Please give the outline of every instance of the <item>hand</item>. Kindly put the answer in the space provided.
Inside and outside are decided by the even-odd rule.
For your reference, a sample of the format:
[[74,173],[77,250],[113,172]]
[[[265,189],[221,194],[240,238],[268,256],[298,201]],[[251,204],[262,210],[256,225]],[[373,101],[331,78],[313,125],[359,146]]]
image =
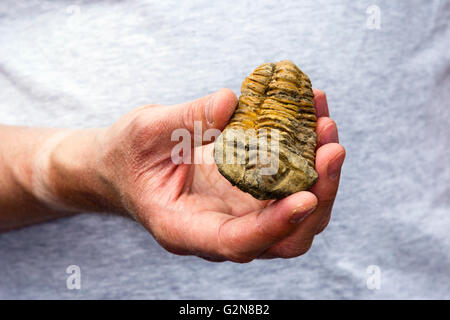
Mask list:
[[[91,198],[93,203],[108,203],[113,209],[129,213],[147,229],[164,248],[173,253],[187,255],[196,255],[212,261],[223,261],[248,262],[256,258],[289,258],[298,256],[308,251],[316,234],[322,231],[328,223],[339,182],[340,171],[345,155],[345,149],[339,144],[336,124],[330,119],[325,94],[319,90],[314,91],[318,121],[317,130],[318,142],[316,163],[319,179],[311,190],[297,193],[278,201],[260,201],[232,186],[218,171],[215,163],[187,164],[175,164],[171,158],[172,149],[179,141],[170,141],[173,130],[185,128],[194,134],[194,121],[201,121],[203,130],[214,128],[222,130],[232,114],[237,103],[235,94],[226,88],[215,93],[192,102],[171,106],[150,105],[135,110],[125,116],[110,128],[96,132],[92,150],[87,171],[94,173],[80,189]],[[213,142],[196,148],[193,152],[207,154],[213,152]],[[78,193],[55,187],[61,200]],[[68,179],[75,170],[66,170],[64,177]]]

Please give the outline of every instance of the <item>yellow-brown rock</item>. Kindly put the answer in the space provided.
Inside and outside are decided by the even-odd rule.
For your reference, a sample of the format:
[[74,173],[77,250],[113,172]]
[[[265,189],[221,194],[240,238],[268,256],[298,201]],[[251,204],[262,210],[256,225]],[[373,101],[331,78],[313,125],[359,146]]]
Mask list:
[[309,189],[317,179],[318,175],[315,170],[316,126],[316,120],[312,88],[308,76],[304,73],[292,62],[287,60],[274,63],[266,63],[259,66],[243,82],[238,106],[225,129],[215,143],[215,159],[220,173],[234,185],[258,199],[279,199],[300,191]]

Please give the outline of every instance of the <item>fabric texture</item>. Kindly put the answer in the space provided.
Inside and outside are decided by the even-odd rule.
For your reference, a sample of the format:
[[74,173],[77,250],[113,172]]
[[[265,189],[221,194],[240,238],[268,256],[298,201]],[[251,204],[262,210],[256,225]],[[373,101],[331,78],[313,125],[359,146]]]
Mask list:
[[[5,0],[0,2],[0,122],[17,125],[63,127],[88,127],[107,126],[133,108],[150,103],[168,105],[195,99],[223,87],[231,88],[238,96],[242,80],[259,64],[287,59],[294,61],[311,79],[313,87],[326,90],[332,118],[338,123],[341,142],[348,152],[330,226],[317,237],[308,253],[296,259],[257,260],[247,264],[213,263],[194,257],[178,256],[168,253],[158,245],[145,229],[136,223],[116,216],[87,213],[0,234],[0,298],[5,299],[302,299],[450,299],[450,1],[344,1],[330,0],[284,1],[99,1],[21,1]],[[81,290],[68,290],[66,267],[77,264],[81,270]],[[370,290],[367,285],[372,264],[382,272],[380,290]],[[379,9],[380,29],[369,27],[373,8]]]

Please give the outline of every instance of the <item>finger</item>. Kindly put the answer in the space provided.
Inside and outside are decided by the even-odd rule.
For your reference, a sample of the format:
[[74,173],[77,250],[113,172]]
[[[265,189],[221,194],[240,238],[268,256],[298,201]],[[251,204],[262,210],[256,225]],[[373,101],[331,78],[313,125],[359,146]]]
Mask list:
[[154,231],[154,236],[162,246],[172,252],[186,252],[211,259],[220,260],[226,259],[237,262],[249,262],[275,243],[281,240],[295,230],[299,222],[306,216],[313,211],[317,204],[317,198],[312,193],[304,191],[293,195],[273,203],[264,209],[239,217],[234,217],[226,214],[215,212],[200,212],[189,214],[185,212],[178,212],[170,214],[166,212],[154,215],[151,221],[147,221],[147,228]]
[[235,94],[229,89],[221,89],[214,93],[196,100],[176,105],[165,109],[171,121],[169,125],[173,128],[184,128],[194,134],[194,126],[195,122],[202,125],[202,133],[208,129],[216,129],[221,130],[225,127],[237,104],[237,99]]
[[316,111],[316,114],[317,118],[324,117],[329,117],[329,111],[328,107],[326,93],[321,90],[317,89],[313,89],[314,97],[314,103]]
[[283,240],[273,246],[262,255],[261,258],[277,258],[275,257],[289,258],[296,257],[305,253],[308,251],[317,232],[330,215],[333,203],[337,192],[339,181],[340,170],[345,157],[345,149],[340,145],[336,143],[330,143],[319,148],[317,152],[316,163],[316,169],[319,174],[319,179],[311,190],[317,197],[319,201],[316,210],[302,222],[295,231]]
[[258,212],[253,213],[227,221],[221,228],[219,235],[222,250],[222,254],[233,261],[242,262],[247,262],[252,260],[258,256],[268,248],[284,238],[296,229],[297,225],[309,215],[315,208],[317,204],[317,199],[312,193],[304,191],[290,196],[284,199],[275,202]]
[[326,176],[325,173],[325,166],[318,164],[319,168],[319,178],[321,174],[328,179],[324,179],[320,180],[320,183],[316,183],[311,190],[319,199],[320,206],[324,212],[323,217],[316,230],[316,234],[322,232],[330,220],[332,209],[339,185],[341,169],[346,156],[346,151],[341,145],[334,143],[329,143],[330,148],[328,149],[334,148],[334,153],[336,154],[328,163],[326,167]]
[[326,144],[329,143],[339,143],[338,131],[336,123],[330,118],[328,117],[320,117],[322,118],[318,118],[317,123],[316,131],[317,135],[317,149],[321,146]]
[[[328,143],[339,143],[339,139],[337,126],[335,122],[331,118],[327,117],[322,117],[317,120],[317,126],[316,130],[317,134],[317,149],[324,145]],[[331,207],[325,216],[322,221],[316,233],[317,234],[321,233],[328,225],[330,221],[331,215]],[[332,207],[332,204],[329,206]]]
[[229,89],[222,89],[214,93],[193,101],[171,106],[160,106],[148,109],[146,120],[146,127],[150,126],[154,136],[157,131],[157,142],[160,149],[160,153],[166,155],[167,152],[171,154],[172,159],[175,163],[179,163],[185,159],[192,158],[191,149],[212,142],[215,137],[219,136],[232,114],[236,106],[237,102],[235,94]]

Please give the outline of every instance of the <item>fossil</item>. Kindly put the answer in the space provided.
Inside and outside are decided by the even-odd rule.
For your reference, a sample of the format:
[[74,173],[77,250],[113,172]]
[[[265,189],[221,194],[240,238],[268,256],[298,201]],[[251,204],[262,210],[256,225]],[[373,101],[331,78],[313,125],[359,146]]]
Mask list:
[[243,81],[238,105],[228,124],[216,141],[214,149],[214,158],[220,173],[234,185],[258,199],[280,199],[297,192],[309,189],[317,181],[318,175],[315,170],[316,126],[316,120],[312,87],[308,76],[299,69],[293,62],[287,60],[274,63],[265,63],[259,66]]

